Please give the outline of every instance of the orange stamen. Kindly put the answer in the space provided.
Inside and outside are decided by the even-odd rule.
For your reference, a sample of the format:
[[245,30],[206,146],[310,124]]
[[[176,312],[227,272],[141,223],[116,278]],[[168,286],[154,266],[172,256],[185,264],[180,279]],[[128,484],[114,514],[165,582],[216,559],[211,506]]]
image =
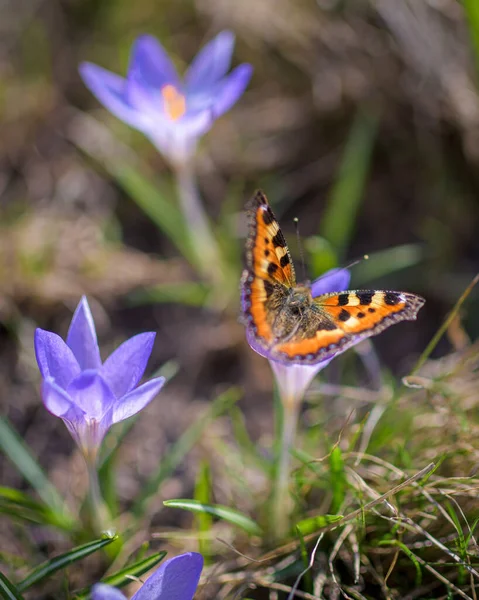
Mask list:
[[186,98],[178,91],[176,87],[170,84],[168,84],[162,87],[161,92],[163,98],[165,111],[171,120],[176,121],[184,115],[186,111]]

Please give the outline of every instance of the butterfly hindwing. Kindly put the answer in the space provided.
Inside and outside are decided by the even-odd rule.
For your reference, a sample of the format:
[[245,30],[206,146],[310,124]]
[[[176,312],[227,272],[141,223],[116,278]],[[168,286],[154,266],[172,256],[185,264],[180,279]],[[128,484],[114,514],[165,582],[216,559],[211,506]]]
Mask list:
[[[377,334],[392,325],[403,320],[415,320],[418,310],[424,305],[424,299],[416,295],[403,292],[367,290],[357,290],[328,294],[315,298],[311,310],[297,329],[294,338],[275,346],[274,353],[284,358],[304,363],[315,362],[329,358],[340,351],[343,351],[362,340]],[[307,322],[312,320],[320,323],[315,332]],[[315,315],[322,315],[320,319]]]

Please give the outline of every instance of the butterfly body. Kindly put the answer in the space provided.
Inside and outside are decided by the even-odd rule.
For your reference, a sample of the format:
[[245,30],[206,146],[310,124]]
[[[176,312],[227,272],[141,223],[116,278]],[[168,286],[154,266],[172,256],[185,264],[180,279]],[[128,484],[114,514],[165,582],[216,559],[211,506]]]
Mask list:
[[264,194],[258,191],[251,202],[248,210],[250,227],[246,251],[246,266],[242,280],[243,311],[249,337],[259,352],[274,360],[295,364],[314,364],[330,358],[362,340],[378,333],[398,321],[415,319],[418,311],[425,302],[421,297],[404,292],[368,290],[340,291],[313,297],[311,286],[296,283],[295,271],[286,242]]

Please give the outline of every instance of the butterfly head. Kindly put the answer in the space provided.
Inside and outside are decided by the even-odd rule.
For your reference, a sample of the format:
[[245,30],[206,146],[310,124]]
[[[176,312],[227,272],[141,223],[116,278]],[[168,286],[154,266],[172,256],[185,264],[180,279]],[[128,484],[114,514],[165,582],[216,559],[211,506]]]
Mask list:
[[311,305],[313,301],[310,287],[305,285],[297,286],[290,289],[289,294],[286,300],[285,305],[285,309],[296,315],[300,315],[303,309]]

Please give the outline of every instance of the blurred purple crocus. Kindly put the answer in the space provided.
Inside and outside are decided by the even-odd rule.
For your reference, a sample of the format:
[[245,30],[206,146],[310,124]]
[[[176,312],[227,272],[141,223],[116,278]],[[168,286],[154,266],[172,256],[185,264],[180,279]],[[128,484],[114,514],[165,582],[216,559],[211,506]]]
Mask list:
[[103,364],[101,360],[94,323],[87,299],[83,297],[75,310],[68,333],[66,342],[57,334],[38,328],[35,333],[35,350],[37,362],[43,379],[42,388],[42,399],[47,409],[54,415],[62,419],[90,465],[94,462],[100,445],[106,433],[112,425],[136,414],[148,404],[160,391],[165,381],[163,377],[155,378],[137,387],[146,367],[154,343],[155,333],[151,332],[139,334],[129,339],[116,349]]
[[[161,565],[146,581],[143,585],[133,596],[131,600],[192,600],[197,588],[203,565],[203,558],[199,553],[190,552],[171,558]],[[109,585],[99,583],[92,587],[92,600],[125,600],[125,596],[117,589]]]
[[127,76],[123,78],[94,64],[86,62],[81,64],[80,73],[87,87],[108,110],[121,120],[144,133],[171,163],[185,162],[195,151],[197,140],[211,128],[215,120],[231,108],[243,93],[251,78],[253,68],[248,64],[241,64],[229,73],[234,43],[234,33],[223,30],[198,53],[187,71],[183,80],[179,77],[172,61],[157,39],[150,35],[142,35],[136,39],[132,51]]

